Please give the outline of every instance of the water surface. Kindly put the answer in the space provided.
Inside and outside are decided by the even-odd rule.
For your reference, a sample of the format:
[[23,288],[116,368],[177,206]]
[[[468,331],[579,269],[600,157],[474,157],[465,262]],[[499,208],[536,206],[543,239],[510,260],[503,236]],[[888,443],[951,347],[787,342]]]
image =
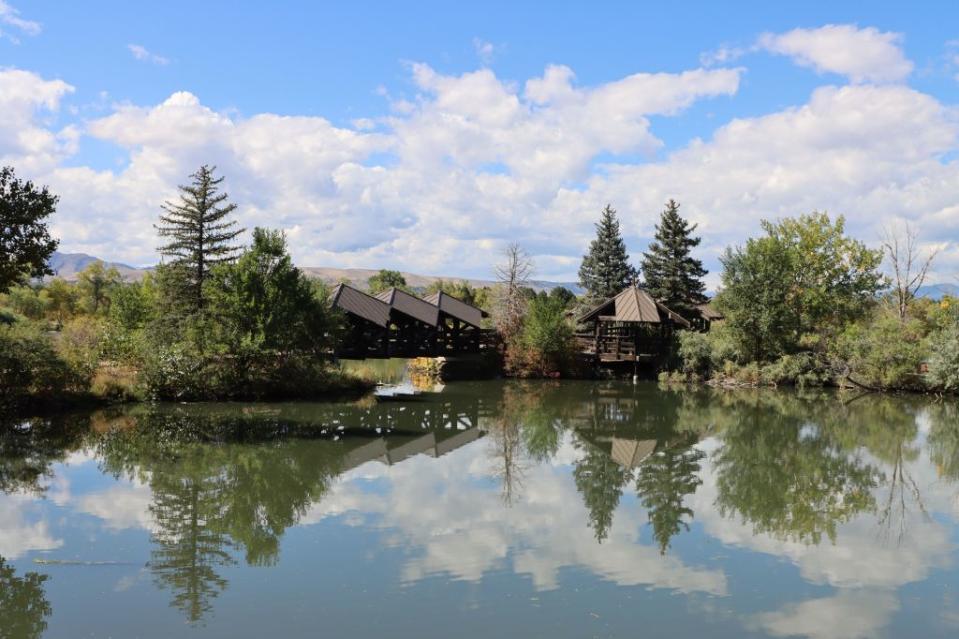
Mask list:
[[293,636],[370,637],[950,637],[959,634],[959,415],[954,404],[913,398],[758,391],[664,391],[653,385],[585,382],[486,382],[452,384],[437,392],[336,404],[248,404],[140,406],[19,421],[0,430],[0,637],[230,637]]

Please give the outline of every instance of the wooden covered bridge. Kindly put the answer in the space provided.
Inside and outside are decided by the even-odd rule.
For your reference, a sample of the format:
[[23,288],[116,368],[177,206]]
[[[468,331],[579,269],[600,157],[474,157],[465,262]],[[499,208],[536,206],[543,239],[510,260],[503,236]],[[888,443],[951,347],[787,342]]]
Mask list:
[[496,331],[483,328],[483,321],[489,313],[442,292],[421,298],[395,287],[373,296],[346,284],[340,284],[334,289],[331,300],[333,306],[344,312],[348,322],[348,333],[337,351],[337,356],[351,358],[430,357],[478,353],[497,347]]

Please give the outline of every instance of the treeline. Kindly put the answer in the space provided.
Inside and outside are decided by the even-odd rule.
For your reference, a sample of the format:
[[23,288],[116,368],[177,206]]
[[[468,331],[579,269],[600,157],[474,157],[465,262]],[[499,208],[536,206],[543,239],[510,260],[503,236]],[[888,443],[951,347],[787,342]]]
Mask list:
[[[563,288],[537,293],[531,287],[534,261],[520,245],[509,244],[495,269],[496,285],[476,289],[464,281],[437,281],[421,294],[441,290],[489,312],[503,343],[504,369],[507,375],[527,377],[587,374],[575,347],[576,317],[631,285],[642,286],[666,307],[693,321],[706,303],[725,317],[708,332],[680,331],[662,362],[664,380],[732,385],[794,384],[805,385],[849,384],[867,389],[954,392],[959,388],[959,301],[950,298],[934,301],[917,296],[935,255],[921,253],[914,230],[888,238],[875,250],[845,233],[844,219],[816,213],[762,223],[762,234],[724,252],[719,294],[709,300],[704,281],[707,272],[694,253],[702,240],[671,199],[660,215],[653,240],[635,265],[628,254],[615,209],[605,207],[579,270],[581,297]],[[257,228],[248,247],[235,244],[242,230],[232,218],[235,210],[212,167],[202,166],[180,190],[179,199],[164,204],[156,226],[163,263],[139,282],[124,282],[116,271],[96,261],[84,270],[74,284],[52,276],[47,262],[58,244],[46,228],[58,197],[5,169],[0,170],[0,380],[4,404],[77,397],[193,399],[306,397],[360,387],[366,383],[345,376],[328,361],[343,327],[343,317],[328,304],[328,289],[293,266],[282,231]],[[400,272],[382,270],[368,281],[373,294],[393,286],[410,289]]]
[[117,272],[97,261],[89,265],[74,284],[57,277],[44,282],[35,278],[52,275],[46,263],[57,245],[46,229],[47,218],[55,212],[56,197],[3,169],[0,229],[4,229],[4,264],[0,276],[0,382],[5,406],[93,397],[122,400],[153,398],[186,400],[312,397],[321,394],[369,388],[368,382],[347,377],[329,361],[329,354],[342,326],[342,318],[328,304],[328,288],[308,278],[293,265],[281,231],[256,228],[249,247],[237,247],[234,241],[242,231],[230,217],[234,209],[212,168],[203,166],[180,189],[179,200],[165,204],[157,226],[164,263],[138,282],[123,282]]

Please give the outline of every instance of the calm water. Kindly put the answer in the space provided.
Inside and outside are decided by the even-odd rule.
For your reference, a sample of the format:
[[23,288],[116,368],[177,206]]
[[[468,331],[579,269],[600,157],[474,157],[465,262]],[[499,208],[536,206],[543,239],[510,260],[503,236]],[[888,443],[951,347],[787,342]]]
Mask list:
[[20,422],[0,433],[0,637],[384,637],[955,637],[959,631],[959,417],[955,405],[914,398],[807,395],[771,391],[728,394],[662,391],[651,385],[487,382],[454,384],[436,393],[344,404],[146,406]]

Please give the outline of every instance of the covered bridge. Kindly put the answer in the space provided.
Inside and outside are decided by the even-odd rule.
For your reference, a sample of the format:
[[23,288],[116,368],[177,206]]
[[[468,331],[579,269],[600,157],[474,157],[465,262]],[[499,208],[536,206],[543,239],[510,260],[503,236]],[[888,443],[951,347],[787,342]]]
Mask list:
[[495,332],[483,329],[481,321],[489,315],[484,311],[442,292],[427,297],[423,299],[400,289],[393,288],[373,296],[346,284],[340,284],[333,290],[331,304],[345,313],[349,329],[336,354],[341,357],[356,358],[413,357],[450,355],[475,353],[495,346]]

